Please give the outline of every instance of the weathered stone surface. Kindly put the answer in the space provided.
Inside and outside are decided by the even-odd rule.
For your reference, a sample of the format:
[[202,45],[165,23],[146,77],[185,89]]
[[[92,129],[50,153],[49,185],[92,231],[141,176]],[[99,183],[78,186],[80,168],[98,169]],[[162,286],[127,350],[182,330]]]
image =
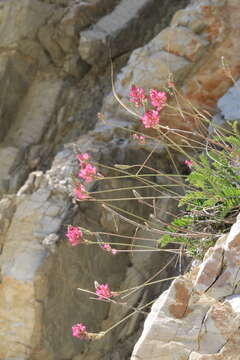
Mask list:
[[17,166],[18,161],[22,160],[21,159],[19,155],[20,155],[20,150],[15,147],[5,147],[1,149],[0,150],[0,161],[3,166],[2,165],[1,176],[1,181],[0,186],[1,192],[5,193],[8,191],[9,187],[9,183],[11,180],[11,171],[14,166]]
[[[220,98],[217,104],[218,112],[213,118],[213,124],[219,126],[229,127],[229,125],[227,125],[227,122],[238,121],[240,121],[240,117],[239,96],[239,89],[240,81],[236,81],[236,82],[233,87],[230,88],[223,97]],[[209,128],[211,133],[214,129],[214,126]]]
[[[239,275],[240,235],[240,215],[232,227],[230,233],[220,239],[214,248],[210,249],[200,267],[185,275],[176,279],[171,285],[168,291],[162,294],[153,306],[150,314],[144,324],[144,330],[134,349],[131,359],[146,359],[162,358],[172,360],[176,359],[189,360],[238,359],[237,348],[239,349],[239,337],[238,330],[240,325],[239,308],[239,288],[240,280]],[[167,352],[164,348],[171,343],[171,351]],[[231,345],[235,344],[231,349]]]
[[[205,263],[200,267],[200,270],[196,280],[196,286],[197,290],[206,292],[210,295],[217,299],[232,295],[233,291],[237,292],[239,288],[239,282],[240,278],[239,271],[237,266],[240,262],[239,256],[240,226],[239,220],[233,226],[227,238],[224,242],[224,247],[222,243],[220,246],[215,248],[212,256],[208,257],[208,253]],[[219,260],[211,262],[213,258],[217,259]],[[208,275],[206,278],[206,273]],[[212,267],[212,271],[210,270]]]
[[[187,60],[196,62],[203,54],[204,49],[206,48],[209,42],[185,27],[177,26],[177,27],[173,26],[167,28],[161,32],[159,34],[155,39],[155,41],[160,48],[161,45],[164,50],[179,56],[186,58]],[[171,69],[168,70],[172,73]]]
[[[42,306],[41,303],[41,297],[45,294],[36,294],[35,284],[32,279],[36,279],[36,273],[47,257],[47,251],[39,241],[44,235],[48,233],[47,227],[57,232],[67,209],[63,204],[61,197],[55,197],[52,205],[50,200],[51,190],[38,188],[40,189],[31,195],[21,195],[16,199],[18,204],[17,209],[12,216],[11,223],[4,241],[4,248],[1,257],[2,278],[1,293],[1,314],[0,318],[3,319],[1,325],[1,343],[6,345],[1,346],[0,356],[4,358],[8,356],[14,357],[21,356],[25,359],[31,354],[33,348],[37,345],[40,340],[40,326]],[[54,205],[59,207],[59,215],[51,218],[46,211]],[[14,309],[14,314],[10,315],[8,308]],[[14,346],[14,341],[17,341],[18,345]]]
[[[227,73],[219,61],[221,61],[221,57],[224,56],[224,61],[230,69],[233,78],[236,79],[239,77],[239,64],[234,55],[238,50],[239,43],[235,40],[238,36],[239,32],[238,24],[239,18],[239,3],[234,0],[227,3],[224,1],[217,1],[211,2],[207,1],[200,4],[196,1],[194,5],[196,9],[200,9],[198,17],[208,25],[201,31],[201,35],[212,44],[216,43],[216,48],[212,49],[208,54],[206,63],[201,63],[194,75],[186,82],[184,88],[186,96],[196,103],[207,106],[211,109],[214,107],[217,101],[226,91],[232,84],[232,81],[226,73]],[[229,14],[229,21],[221,14]]]
[[1,47],[13,46],[14,48],[18,42],[24,38],[33,39],[36,35],[38,30],[41,26],[45,24],[49,16],[53,10],[53,6],[46,4],[37,0],[23,0],[21,1],[11,0],[11,5],[10,7],[8,1],[4,0],[5,1],[1,1],[0,12],[1,21],[0,24],[0,41]]
[[[32,85],[27,96],[25,98],[20,107],[17,115],[15,124],[11,128],[6,137],[5,142],[14,143],[19,147],[26,147],[30,145],[39,143],[49,123],[53,117],[63,84],[61,79],[53,79],[42,81],[36,80]],[[35,113],[35,109],[39,110]]]
[[206,256],[206,260],[205,262],[201,264],[196,281],[196,289],[199,291],[204,292],[208,290],[213,284],[216,280],[223,266],[223,257],[224,255],[223,250],[221,246],[214,250],[216,251],[209,250]]
[[[146,149],[137,146],[130,137],[120,140],[119,128],[116,123],[114,127],[109,127],[109,142],[100,141],[99,135],[102,131],[100,125],[91,134],[91,138],[81,137],[74,146],[70,145],[56,156],[51,169],[45,174],[39,171],[31,174],[27,181],[14,198],[17,205],[11,214],[11,218],[4,230],[4,245],[1,257],[2,281],[2,293],[3,297],[1,311],[4,316],[0,336],[0,341],[11,345],[11,357],[16,358],[20,353],[23,358],[48,359],[72,358],[83,350],[88,354],[88,345],[73,339],[70,330],[72,325],[79,321],[85,322],[92,331],[106,329],[129,313],[129,306],[141,306],[155,294],[166,289],[167,283],[159,283],[157,287],[135,292],[128,301],[128,306],[109,305],[100,302],[91,304],[87,294],[77,291],[78,287],[94,291],[94,280],[103,283],[107,282],[115,290],[131,288],[145,281],[158,270],[160,265],[167,264],[173,255],[159,252],[145,258],[145,269],[140,271],[141,256],[137,254],[120,253],[115,257],[103,252],[99,246],[95,246],[71,248],[61,234],[65,231],[68,221],[94,231],[106,231],[116,233],[109,240],[119,242],[116,231],[116,223],[120,235],[133,236],[135,227],[117,219],[113,220],[112,214],[102,210],[100,204],[81,204],[77,207],[72,205],[68,193],[70,189],[70,177],[77,169],[77,163],[72,147],[91,152],[95,160],[110,166],[115,162],[134,163],[147,155]],[[117,357],[127,358],[139,323],[142,318],[141,313],[136,313],[125,326],[117,329],[104,338],[101,342],[94,342],[89,349],[89,354],[93,354],[96,360],[107,359],[113,348]],[[89,190],[107,190],[127,186],[134,187],[135,179],[118,180],[114,179],[109,183],[90,184]],[[149,210],[137,200],[129,202],[125,201],[118,202],[118,206],[143,216],[149,215]],[[156,166],[164,171],[169,168],[169,163],[163,146],[160,153],[155,154],[149,162],[149,166]],[[14,346],[16,322],[24,326],[25,331],[18,334],[17,341],[22,345]],[[169,265],[161,275],[162,279],[173,276],[175,272]],[[166,218],[165,210],[168,202],[163,203],[162,213],[158,213],[160,217]],[[131,343],[123,348],[118,342],[124,342],[132,337]],[[7,356],[8,346],[1,348],[1,357]],[[20,313],[12,318],[13,314],[8,310],[8,306],[15,309]],[[112,171],[103,168],[99,170],[107,177]],[[121,193],[121,197],[130,197],[131,192],[127,190]],[[23,311],[30,301],[29,315]],[[105,193],[104,198],[111,198],[112,194]],[[4,204],[5,214],[10,205]],[[20,296],[29,289],[26,296]],[[86,355],[78,355],[79,360]],[[106,129],[106,125],[102,123],[102,128]],[[157,205],[161,208],[161,202]],[[13,292],[13,297],[9,298]]]
[[[34,331],[34,327],[40,319],[37,316],[37,309],[39,305],[37,301],[33,301],[34,293],[33,284],[28,282],[21,282],[11,277],[4,277],[1,287],[0,294],[0,314],[1,324],[0,339],[1,343],[0,356],[3,359],[11,358],[18,359],[25,359],[29,357],[31,353],[32,341],[31,336]],[[12,314],[9,320],[9,308],[11,308]],[[27,317],[25,310],[27,306]]]
[[[97,120],[97,113],[100,109],[104,95],[110,91],[111,85],[108,66],[99,67],[100,62],[98,54],[94,61],[89,58],[81,58],[78,50],[79,40],[86,33],[98,28],[97,24],[104,24],[104,30],[111,39],[117,69],[124,64],[129,56],[128,51],[148,41],[170,18],[170,14],[177,8],[187,2],[187,0],[173,2],[170,8],[167,0],[160,5],[158,1],[149,0],[127,5],[128,0],[66,1],[52,1],[24,0],[20,2],[14,0],[8,1],[3,0],[0,5],[0,44],[1,48],[0,61],[0,83],[2,90],[0,98],[0,122],[1,128],[0,139],[3,143],[3,148],[15,148],[19,155],[19,166],[14,169],[4,161],[0,162],[1,171],[0,178],[0,194],[16,192],[27,177],[30,170],[34,170],[40,167],[49,167],[51,161],[58,148],[67,141],[85,133],[94,126]],[[128,37],[129,27],[138,26],[138,30],[131,33],[135,36]],[[92,51],[98,53],[98,47],[92,44]],[[109,57],[109,52],[107,48],[102,57]],[[1,145],[1,151],[0,160],[5,155]]]
[[[14,120],[16,109],[26,93],[28,87],[33,79],[34,74],[36,70],[36,67],[32,60],[33,59],[27,59],[13,49],[9,49],[9,52],[3,52],[0,57],[0,84],[2,89],[0,100],[0,122],[1,128],[0,137],[0,141],[2,141],[6,135]],[[10,144],[13,146],[15,144]]]
[[[229,69],[233,78],[237,79],[240,75],[238,62],[234,54],[238,53],[239,19],[238,3],[234,0],[229,2],[201,0],[192,2],[187,8],[178,12],[172,21],[171,26],[158,34],[153,40],[143,47],[134,50],[128,62],[117,77],[115,84],[116,91],[123,103],[127,104],[129,89],[132,84],[148,89],[153,88],[163,89],[169,79],[173,79],[176,85],[181,88],[182,99],[179,104],[172,100],[171,105],[192,112],[191,107],[186,107],[189,101],[197,107],[207,109],[213,112],[217,101],[231,85],[232,81],[227,73]],[[196,129],[197,121],[194,116],[186,116],[183,122],[177,111],[162,111],[161,122],[175,129]],[[106,99],[103,109],[107,117],[116,118],[126,116],[126,111],[119,106],[113,96],[109,95]],[[221,56],[224,56],[224,62],[228,65],[225,69],[221,63]],[[229,13],[229,19],[221,15]]]
[[218,101],[218,107],[220,110],[222,114],[225,119],[231,121],[236,120],[240,121],[240,116],[239,95],[239,89],[240,81],[237,81],[234,85],[234,86],[230,88],[226,94]]
[[[129,51],[132,47],[133,38],[136,47],[140,41],[138,29],[141,27],[142,30],[149,27],[149,22],[151,22],[152,28],[159,22],[160,11],[163,11],[166,6],[166,2],[162,0],[161,9],[155,0],[121,0],[120,2],[111,13],[100,19],[91,29],[84,31],[80,34],[79,51],[82,58],[83,59],[90,64],[94,64],[97,61],[103,63],[108,61],[110,56],[115,57],[120,51],[123,52]],[[132,35],[133,36],[128,36],[130,30]],[[123,37],[125,39],[124,44],[122,41]],[[109,54],[109,47],[111,52]]]
[[[121,0],[111,13],[101,19],[91,28],[85,31],[80,34],[79,51],[82,58],[88,63],[93,64],[97,61],[103,63],[108,61],[110,57],[114,57],[118,54],[132,49],[132,41],[134,40],[135,46],[139,46],[142,40],[139,36],[139,28],[143,33],[144,38],[147,34],[145,30],[146,28],[149,33],[149,24],[151,24],[153,36],[155,27],[159,29],[163,26],[159,23],[159,19],[164,15],[165,21],[167,24],[170,13],[175,6],[182,6],[187,3],[184,0],[175,4],[174,2],[170,3],[164,0],[159,5],[159,2],[154,0]],[[130,31],[132,36],[128,36]],[[121,41],[124,37],[124,42]]]

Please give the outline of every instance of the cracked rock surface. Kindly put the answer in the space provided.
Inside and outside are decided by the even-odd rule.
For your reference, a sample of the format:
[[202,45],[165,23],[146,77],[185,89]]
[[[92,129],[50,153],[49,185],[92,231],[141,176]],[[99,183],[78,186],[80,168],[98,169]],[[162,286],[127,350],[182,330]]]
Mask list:
[[[54,0],[45,1],[33,0],[0,0],[0,83],[2,91],[0,97],[0,194],[15,193],[22,186],[30,171],[49,168],[54,156],[63,144],[84,134],[94,127],[104,96],[111,90],[111,80],[109,63],[110,49],[116,71],[125,64],[132,50],[147,43],[153,37],[169,22],[175,10],[187,4],[188,0],[172,1],[170,6],[168,1],[146,0],[85,0],[60,1]],[[5,159],[9,155],[9,162]]]
[[145,322],[143,332],[134,349],[131,360],[143,359],[148,360],[156,359],[173,360],[239,360],[240,300],[240,277],[239,273],[240,255],[240,215],[232,227],[230,233],[221,237],[215,246],[209,250],[200,266],[189,273],[174,280],[169,289],[162,294],[154,304],[150,314]]

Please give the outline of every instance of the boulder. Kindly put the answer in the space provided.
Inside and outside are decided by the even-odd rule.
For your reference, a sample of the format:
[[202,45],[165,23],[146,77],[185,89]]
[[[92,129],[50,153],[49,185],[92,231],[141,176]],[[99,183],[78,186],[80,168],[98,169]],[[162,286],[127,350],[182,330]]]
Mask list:
[[150,313],[145,323],[143,332],[134,348],[131,359],[146,359],[163,358],[167,360],[189,360],[238,359],[239,339],[238,329],[240,324],[239,311],[239,289],[240,279],[238,275],[239,271],[239,265],[240,215],[237,219],[228,235],[224,235],[213,248],[208,251],[201,265],[173,282],[168,290],[162,294],[154,304]]

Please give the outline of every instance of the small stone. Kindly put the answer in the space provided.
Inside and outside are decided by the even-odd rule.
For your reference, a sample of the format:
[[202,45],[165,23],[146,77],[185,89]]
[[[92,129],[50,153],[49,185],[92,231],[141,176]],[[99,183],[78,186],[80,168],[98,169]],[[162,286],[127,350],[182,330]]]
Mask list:
[[56,243],[58,242],[59,238],[59,236],[54,233],[51,234],[44,238],[44,240],[42,242],[43,246],[47,248],[51,253],[55,253],[56,251]]

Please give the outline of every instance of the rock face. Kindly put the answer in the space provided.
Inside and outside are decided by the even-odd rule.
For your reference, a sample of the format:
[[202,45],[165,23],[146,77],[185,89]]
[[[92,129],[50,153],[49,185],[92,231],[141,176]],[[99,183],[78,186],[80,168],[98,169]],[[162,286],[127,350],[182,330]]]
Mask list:
[[[238,80],[234,85],[234,86],[230,88],[224,96],[220,98],[217,104],[217,107],[218,111],[214,117],[213,118],[213,123],[218,126],[223,126],[227,127],[227,122],[229,123],[236,121],[240,124],[240,109],[238,96],[240,81]],[[211,127],[210,130],[211,132],[214,131],[214,127]]]
[[[142,164],[152,149],[152,143],[141,146],[133,141],[128,131],[135,131],[138,125],[124,113],[111,92],[111,79],[108,58],[110,46],[117,75],[115,87],[123,102],[133,81],[139,86],[160,88],[166,81],[170,70],[176,82],[195,104],[212,107],[230,85],[230,79],[224,76],[219,61],[221,55],[225,56],[235,78],[240,74],[237,56],[239,44],[239,5],[237,1],[193,1],[189,7],[176,13],[170,26],[163,30],[174,11],[188,3],[184,0],[180,1],[137,0],[89,0],[85,1],[53,0],[1,0],[0,5],[0,82],[2,91],[0,98],[0,195],[0,264],[1,268],[0,291],[0,360],[125,360],[129,359],[133,345],[140,334],[143,315],[138,313],[99,341],[91,343],[78,341],[71,336],[71,326],[78,322],[86,323],[89,331],[105,330],[130,313],[128,308],[91,301],[88,294],[80,292],[76,288],[85,288],[94,291],[94,280],[109,284],[116,292],[143,283],[163,268],[158,280],[174,276],[179,271],[169,263],[173,258],[172,254],[158,252],[146,253],[120,253],[114,257],[105,252],[97,245],[73,248],[66,243],[65,232],[68,224],[79,225],[94,232],[115,233],[110,237],[103,233],[103,239],[119,242],[118,234],[129,237],[129,242],[137,235],[148,239],[145,245],[156,243],[156,235],[142,228],[135,232],[135,227],[118,219],[110,212],[103,210],[99,202],[73,204],[69,193],[72,173],[77,171],[76,151],[90,151],[94,160],[104,165],[99,169],[109,181],[93,182],[89,187],[89,191],[105,190],[106,201],[117,194],[106,191],[122,187],[121,198],[129,198],[133,194],[124,188],[137,186],[134,179],[112,179],[114,164]],[[172,341],[178,354],[189,355],[198,331],[190,326],[191,321],[181,326],[184,315],[192,317],[186,304],[195,285],[192,278],[183,277],[175,281],[168,291],[170,298],[166,309],[169,313],[164,332],[166,340],[171,338],[171,324],[179,323],[180,336]],[[206,323],[210,328],[217,327],[217,346],[221,346],[232,331],[227,324],[231,319],[236,325],[237,297],[229,297],[223,304],[211,294],[203,297],[196,293],[195,298],[199,324],[208,308],[211,315]],[[154,287],[147,287],[132,294],[129,303],[132,307],[147,303],[169,287],[169,282],[163,282]],[[161,145],[149,160],[148,165],[167,173],[175,171],[165,147]],[[117,205],[123,209],[144,217],[148,221],[151,210],[137,200],[133,201],[120,200]],[[169,222],[169,213],[176,213],[176,202],[170,199],[159,199],[156,204],[157,212],[156,217]],[[150,341],[157,347],[164,346],[164,354],[172,354],[171,342],[157,345],[159,338]],[[223,312],[228,319],[223,329],[214,319]],[[211,257],[219,266],[223,251],[221,247]],[[194,333],[189,338],[189,347],[181,340],[188,328]],[[191,360],[204,359],[198,348],[194,348]],[[199,288],[204,287],[204,269],[197,279]],[[105,114],[106,121],[96,122],[98,111]],[[202,350],[206,348],[206,334],[202,328]],[[152,181],[165,184],[165,179],[153,176]],[[170,121],[166,114],[163,121],[179,124],[179,118]],[[153,196],[152,191],[146,190],[145,195]],[[231,276],[227,281],[231,290]]]
[[[79,287],[94,291],[94,281],[107,282],[116,290],[130,288],[144,281],[151,276],[162,266],[168,263],[172,256],[166,253],[151,253],[147,255],[137,254],[130,257],[126,254],[119,254],[114,257],[104,252],[97,246],[71,248],[63,237],[68,221],[94,231],[116,232],[112,214],[101,210],[101,206],[96,203],[73,205],[69,196],[70,174],[75,172],[78,165],[71,145],[59,153],[55,159],[50,170],[45,174],[39,171],[31,173],[26,183],[16,195],[3,198],[0,204],[2,210],[3,224],[1,265],[2,273],[0,318],[1,322],[0,342],[7,345],[1,346],[0,358],[19,356],[24,359],[57,359],[72,358],[79,352],[84,351],[84,356],[88,356],[88,345],[73,339],[70,332],[71,326],[78,320],[87,323],[94,331],[99,331],[101,325],[106,328],[128,314],[128,308],[119,309],[115,305],[110,307],[103,303],[93,305],[86,295],[76,290]],[[116,358],[128,357],[129,347],[122,348],[118,343],[133,334],[141,318],[140,314],[128,322],[120,334],[112,332],[100,342],[93,343],[90,348],[90,356],[94,359],[108,358],[108,354],[114,350]],[[87,144],[83,137],[74,145],[83,150],[90,149],[95,160],[110,166],[114,160],[118,161],[119,144],[113,140],[106,144],[98,140],[99,133],[92,132]],[[137,148],[132,140],[125,139],[121,146],[121,162],[133,163],[145,153],[144,149]],[[158,292],[166,288],[166,283],[161,283],[154,289],[148,289],[133,294],[129,302],[133,305],[148,299]],[[99,190],[114,189],[127,186],[132,187],[135,183],[134,179],[125,181],[115,179],[104,185],[93,183],[89,189]],[[132,211],[140,216],[146,216],[150,211],[143,205],[139,205],[138,201],[129,203],[123,200],[120,208]],[[150,163],[164,171],[170,171],[164,147],[160,153],[156,154]],[[134,235],[134,227],[120,221],[117,228],[121,235]],[[160,276],[167,278],[174,275],[174,269],[167,267]],[[164,205],[172,212],[176,211],[176,204],[170,200]],[[163,201],[156,205],[163,206],[159,217],[167,219]],[[152,233],[145,231],[143,235],[139,230],[137,236],[152,237]],[[111,176],[111,171],[106,171],[103,167],[101,171],[105,177]],[[130,191],[121,194],[122,198],[130,196]],[[119,242],[117,237],[112,236],[109,240]],[[79,355],[76,359],[84,359],[83,355]],[[142,269],[143,261],[145,265]]]
[[[169,20],[175,9],[186,4],[188,0],[174,1],[170,7],[168,1],[164,0],[161,4],[156,0],[132,1],[125,0],[51,1],[27,0],[20,1],[10,0],[2,0],[0,6],[0,83],[3,90],[0,99],[0,120],[1,130],[0,165],[2,170],[0,176],[0,194],[16,192],[26,179],[29,172],[36,169],[49,167],[54,155],[61,145],[72,139],[84,134],[94,126],[104,95],[110,91],[111,81],[109,68],[110,46],[116,68],[125,63],[129,55],[129,51],[149,41]],[[10,157],[9,162],[5,162],[7,152]],[[134,36],[127,36],[130,30]]]
[[[94,231],[111,231],[113,227],[113,217],[96,204],[76,206],[69,195],[69,185],[72,172],[76,171],[75,146],[63,146],[74,139],[80,151],[91,151],[95,160],[110,165],[121,162],[141,162],[149,150],[139,148],[132,140],[122,139],[121,122],[107,126],[98,126],[94,133],[85,134],[95,126],[104,95],[110,91],[111,79],[108,58],[110,45],[116,70],[126,62],[132,49],[147,42],[165,26],[176,8],[183,7],[187,0],[175,1],[169,6],[168,1],[138,1],[114,0],[64,1],[12,0],[0,2],[0,80],[2,91],[0,98],[0,168],[0,247],[1,251],[0,316],[0,359],[37,360],[84,359],[107,359],[111,356],[116,359],[128,358],[137,334],[138,325],[142,318],[140,313],[121,330],[121,334],[111,332],[102,342],[90,344],[80,342],[71,337],[71,326],[78,321],[86,322],[93,331],[103,330],[128,313],[128,308],[116,308],[107,304],[91,302],[86,294],[76,291],[78,287],[94,290],[93,281],[107,282],[115,289],[132,287],[146,280],[159,268],[159,262],[164,264],[170,260],[168,255],[156,253],[147,257],[136,255],[133,259],[125,253],[113,257],[103,252],[99,246],[72,248],[66,244],[65,233],[67,223],[80,224]],[[145,301],[167,287],[165,282],[154,288],[135,293],[129,302],[133,305]],[[131,205],[122,200],[122,207],[148,217],[149,210],[135,202]],[[154,158],[152,165],[169,171],[164,148],[160,156]],[[134,227],[119,223],[120,232],[131,238]],[[124,187],[124,182],[116,180],[107,184],[109,188]],[[175,270],[167,267],[162,277],[169,277]],[[146,270],[140,272],[140,263],[145,258]],[[126,186],[134,186],[135,182],[130,180]],[[92,188],[97,188],[98,184],[92,184]],[[130,30],[134,36],[128,36]],[[120,241],[117,237],[111,241]]]
[[[118,73],[115,87],[118,95],[123,103],[128,103],[127,97],[129,90],[129,84],[135,84],[146,89],[153,87],[160,88],[164,86],[169,79],[174,81],[181,89],[181,93],[184,98],[181,104],[181,108],[185,108],[188,100],[197,107],[206,109],[211,112],[215,112],[216,102],[227,90],[232,84],[232,78],[237,80],[240,74],[239,69],[239,62],[234,55],[239,51],[237,40],[239,36],[239,2],[234,0],[226,1],[217,1],[202,0],[200,1],[192,1],[190,5],[184,9],[178,11],[173,18],[169,27],[162,31],[146,45],[133,51],[127,65]],[[169,110],[162,115],[162,123],[170,125],[174,128],[191,129],[196,128],[196,120],[193,116],[185,117],[183,122],[180,115],[175,110],[169,114]],[[118,105],[113,97],[109,96],[105,101],[105,108],[106,116],[111,118],[126,117],[126,112]],[[186,109],[191,112],[191,107]],[[173,102],[174,106],[179,106]]]
[[232,227],[230,233],[221,237],[214,248],[209,249],[200,267],[196,268],[191,272],[174,280],[169,289],[163,293],[155,303],[144,325],[144,330],[134,349],[131,360],[139,359],[192,360],[228,360],[239,359],[239,343],[240,310],[239,306],[240,302],[239,290],[240,286],[239,268],[240,246],[240,215]]

